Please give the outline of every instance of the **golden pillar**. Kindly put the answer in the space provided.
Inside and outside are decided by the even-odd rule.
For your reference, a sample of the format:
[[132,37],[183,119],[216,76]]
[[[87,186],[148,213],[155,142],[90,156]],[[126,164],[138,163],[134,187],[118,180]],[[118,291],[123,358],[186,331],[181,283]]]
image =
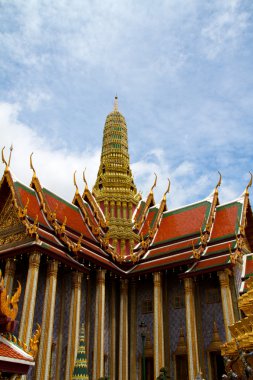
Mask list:
[[115,374],[116,368],[116,292],[115,281],[116,280],[112,279],[110,289],[111,289],[110,300],[110,378],[111,380],[115,380],[116,378],[116,372]]
[[90,334],[90,326],[91,318],[94,318],[93,314],[91,317],[91,286],[91,282],[89,276],[87,276],[86,281],[86,286],[87,284],[86,290],[86,294],[85,317],[85,332],[86,350],[87,358],[89,358],[90,346],[90,338],[89,340]]
[[130,302],[131,306],[130,308],[131,312],[130,317],[130,348],[131,346],[130,355],[130,380],[136,380],[137,378],[137,360],[136,356],[137,350],[137,311],[136,284],[136,280],[132,279],[130,287]]
[[199,368],[198,344],[197,338],[196,319],[194,297],[194,284],[192,278],[184,278],[185,296],[185,302],[186,322],[187,344],[188,364],[188,368],[189,380],[194,380],[197,375]]
[[121,218],[121,202],[119,201],[116,202],[117,210],[117,218]]
[[105,270],[101,269],[97,271],[96,284],[96,299],[95,322],[94,346],[93,365],[93,375],[91,379],[96,380],[99,378],[104,376],[104,331],[105,309]]
[[7,294],[11,295],[13,287],[13,282],[16,268],[16,264],[14,260],[12,259],[7,259],[7,261],[5,267],[4,283],[7,293]]
[[55,380],[61,380],[62,359],[62,354],[64,339],[63,341],[64,333],[64,325],[65,309],[66,283],[66,279],[64,276],[63,279],[61,286],[61,290],[60,309],[60,314],[58,330],[57,335],[56,357],[55,374]]
[[120,324],[119,347],[119,380],[128,380],[128,279],[121,279],[120,282]]
[[48,380],[50,373],[51,350],[53,334],[54,316],[55,309],[56,289],[57,282],[58,262],[54,260],[48,262],[46,282],[45,290],[43,307],[42,324],[42,328],[40,342],[39,350],[37,359],[35,380]]
[[223,271],[218,272],[219,279],[220,283],[221,294],[222,304],[224,323],[226,338],[227,341],[231,340],[231,334],[229,328],[229,326],[233,324],[235,321],[233,306],[231,292],[229,280],[229,276],[231,272],[227,269]]
[[36,301],[37,288],[39,271],[40,259],[40,253],[34,253],[29,256],[29,266],[27,276],[23,305],[19,333],[19,339],[28,345],[29,344],[32,333],[33,324],[35,307]]
[[72,286],[71,299],[69,320],[68,335],[68,344],[66,360],[65,380],[71,379],[76,358],[79,340],[80,315],[81,297],[81,293],[82,273],[78,272],[72,272]]
[[159,376],[160,368],[164,367],[164,340],[163,317],[163,305],[162,294],[161,275],[160,271],[153,274],[154,286],[154,327],[153,325],[154,331],[154,372],[155,378]]

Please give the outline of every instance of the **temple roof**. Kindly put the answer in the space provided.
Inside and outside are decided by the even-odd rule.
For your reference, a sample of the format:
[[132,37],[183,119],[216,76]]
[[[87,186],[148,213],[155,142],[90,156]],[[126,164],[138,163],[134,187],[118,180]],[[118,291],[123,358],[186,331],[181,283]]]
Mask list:
[[[182,275],[187,276],[194,275],[222,267],[230,267],[245,254],[249,253],[250,247],[242,244],[246,232],[252,222],[251,215],[251,210],[248,197],[244,194],[233,202],[219,205],[216,191],[204,200],[172,210],[167,209],[165,199],[159,205],[153,205],[154,200],[149,194],[147,201],[141,201],[133,218],[139,224],[137,229],[140,239],[134,249],[134,253],[127,255],[122,263],[114,260],[113,251],[105,237],[107,229],[103,213],[87,188],[85,192],[85,199],[77,191],[72,204],[68,202],[42,186],[37,177],[33,176],[31,187],[26,186],[15,179],[9,169],[4,174],[0,187],[0,193],[3,199],[7,199],[7,193],[11,194],[13,206],[28,238],[25,242],[10,246],[3,244],[0,248],[2,256],[18,254],[18,249],[25,244],[28,249],[37,244],[40,250],[74,268],[89,272],[88,262],[92,262],[125,276],[177,267],[184,265],[186,269]],[[246,223],[246,218],[250,219],[250,224]],[[247,226],[242,233],[243,225]]]
[[0,335],[0,371],[11,373],[20,374],[27,374],[30,367],[36,365],[33,357],[27,353],[20,347],[6,338],[2,335]]

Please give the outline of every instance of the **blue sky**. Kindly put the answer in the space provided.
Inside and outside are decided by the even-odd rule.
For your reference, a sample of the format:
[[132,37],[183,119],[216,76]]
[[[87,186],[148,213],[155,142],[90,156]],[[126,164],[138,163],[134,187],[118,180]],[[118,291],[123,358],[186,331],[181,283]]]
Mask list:
[[155,193],[157,203],[167,187],[167,178],[171,178],[171,192],[168,198],[168,206],[173,207],[196,201],[209,195],[218,180],[218,170],[223,174],[223,181],[220,192],[221,201],[229,201],[240,195],[247,184],[249,177],[248,171],[253,170],[252,150],[253,89],[253,2],[249,0],[204,0],[117,1],[55,0],[51,1],[13,0],[0,0],[0,126],[1,146],[14,144],[12,169],[16,176],[28,184],[32,174],[29,168],[29,154],[34,151],[34,165],[44,186],[71,201],[74,193],[73,173],[76,169],[79,186],[83,190],[82,172],[85,167],[90,188],[94,183],[98,167],[105,117],[112,110],[114,94],[118,93],[120,110],[127,120],[131,161],[137,187],[146,195],[153,181],[155,171],[158,175],[158,183]]

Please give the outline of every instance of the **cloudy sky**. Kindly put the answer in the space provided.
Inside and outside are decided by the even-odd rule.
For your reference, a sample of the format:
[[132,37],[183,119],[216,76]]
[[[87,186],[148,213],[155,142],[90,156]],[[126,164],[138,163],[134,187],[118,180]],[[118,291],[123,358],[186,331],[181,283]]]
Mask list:
[[[127,120],[131,162],[137,187],[146,195],[153,181],[155,171],[158,175],[158,183],[155,193],[157,203],[167,186],[167,178],[171,178],[171,192],[168,198],[168,207],[175,207],[207,197],[218,181],[218,170],[223,174],[223,181],[220,192],[221,201],[225,202],[234,199],[242,193],[249,180],[249,171],[253,169],[253,74],[253,0],[142,0],[138,1],[94,0],[0,0],[0,146],[6,146],[6,157],[10,144],[14,145],[11,167],[17,178],[29,185],[32,174],[29,165],[30,152],[34,152],[34,166],[43,185],[71,201],[74,193],[73,173],[76,169],[79,186],[83,190],[82,172],[85,167],[90,188],[94,183],[99,163],[103,129],[106,115],[112,110],[114,97],[117,92],[119,99],[119,108]],[[1,176],[5,167],[1,163],[0,170]]]

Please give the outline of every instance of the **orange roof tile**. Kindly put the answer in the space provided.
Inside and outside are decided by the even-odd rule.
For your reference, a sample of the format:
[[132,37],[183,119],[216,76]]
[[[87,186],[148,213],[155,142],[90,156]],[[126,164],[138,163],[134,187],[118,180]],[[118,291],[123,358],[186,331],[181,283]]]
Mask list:
[[223,252],[229,252],[229,249],[230,247],[232,251],[236,246],[236,240],[232,240],[227,242],[219,244],[217,244],[209,247],[208,246],[204,255],[205,257],[208,256],[222,253]]
[[51,210],[56,212],[56,217],[62,224],[67,216],[67,222],[66,229],[70,228],[80,234],[82,233],[84,236],[92,240],[96,240],[91,233],[83,219],[83,218],[77,206],[71,204],[47,190],[47,189],[43,188],[43,192],[46,200]]
[[242,209],[242,204],[239,202],[234,202],[229,204],[218,206],[216,209],[216,213],[210,241],[218,240],[233,236],[237,233],[238,229],[238,220],[240,220]]
[[197,247],[200,240],[199,238],[200,237],[196,238],[168,245],[167,245],[164,247],[156,248],[152,249],[152,246],[148,254],[147,258],[151,258],[156,257],[162,255],[160,256],[166,255],[170,255],[178,251],[185,250],[183,251],[188,250],[186,251],[192,250],[192,245],[193,243],[195,248]]
[[154,246],[163,242],[173,241],[174,240],[189,236],[193,236],[199,234],[200,228],[204,228],[206,219],[207,219],[211,206],[211,203],[208,201],[202,201],[202,202],[179,209],[173,211],[169,211],[163,214],[162,220],[154,241]]
[[230,254],[226,254],[224,255],[208,259],[206,259],[199,261],[195,264],[193,266],[187,273],[188,274],[199,272],[202,272],[207,270],[210,271],[217,270],[217,268],[230,264]]
[[0,335],[0,357],[10,358],[12,359],[16,359],[27,362],[28,365],[34,365],[34,360],[32,356],[28,354],[19,347],[13,343],[9,341],[4,337]]
[[[17,181],[15,181],[14,184],[15,191],[20,205],[23,208],[27,205],[27,211],[27,215],[33,220],[35,220],[38,215],[38,222],[43,225],[48,226],[48,223],[46,219],[41,210],[35,191],[33,189],[29,188]],[[29,200],[28,206],[26,201]]]

